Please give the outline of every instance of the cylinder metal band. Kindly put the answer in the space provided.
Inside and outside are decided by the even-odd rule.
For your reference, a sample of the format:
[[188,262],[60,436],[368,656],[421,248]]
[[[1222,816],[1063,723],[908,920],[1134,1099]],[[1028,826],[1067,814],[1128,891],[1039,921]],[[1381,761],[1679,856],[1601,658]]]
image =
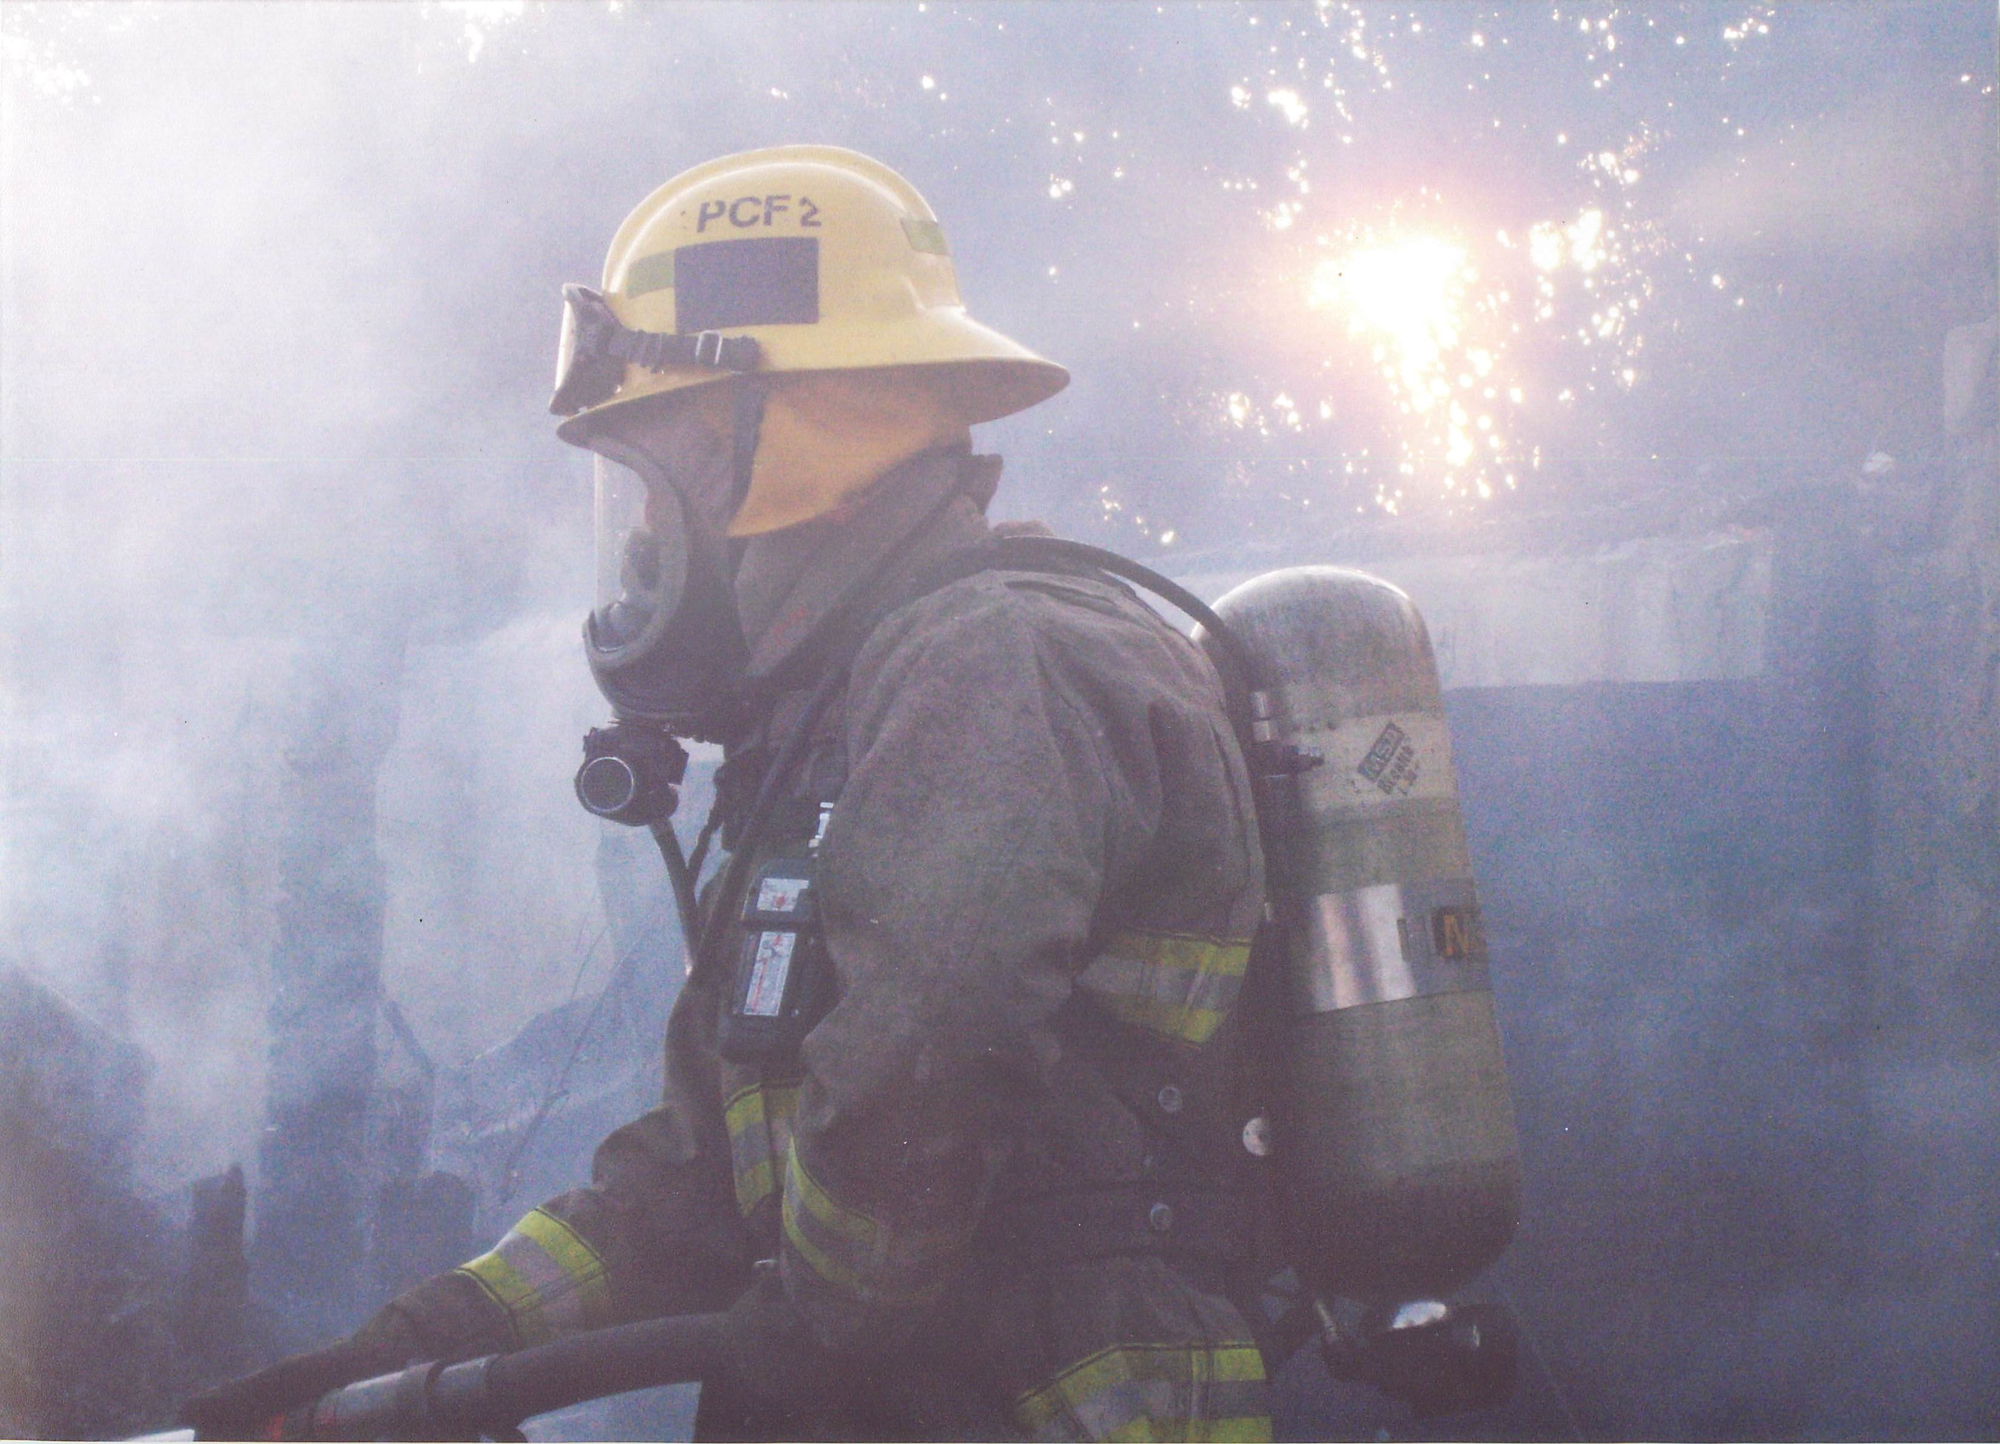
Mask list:
[[1458,877],[1419,884],[1381,884],[1343,893],[1323,893],[1308,902],[1304,946],[1294,951],[1302,1008],[1317,1013],[1429,995],[1488,989],[1487,950],[1472,880]]

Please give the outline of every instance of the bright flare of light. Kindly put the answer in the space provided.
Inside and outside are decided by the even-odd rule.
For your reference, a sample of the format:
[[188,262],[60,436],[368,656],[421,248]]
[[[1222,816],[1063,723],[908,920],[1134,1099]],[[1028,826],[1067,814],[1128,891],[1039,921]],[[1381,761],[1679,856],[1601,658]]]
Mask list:
[[1552,271],[1561,265],[1564,256],[1560,231],[1550,223],[1539,223],[1530,230],[1529,241],[1530,258],[1538,270]]
[[1342,259],[1322,262],[1315,271],[1308,302],[1318,308],[1338,307],[1347,314],[1350,334],[1375,340],[1408,409],[1425,412],[1449,392],[1443,357],[1459,346],[1466,284],[1471,277],[1463,248],[1433,237],[1419,236],[1393,243],[1363,246]]
[[1398,408],[1409,420],[1400,447],[1399,473],[1413,476],[1442,462],[1442,489],[1458,493],[1468,467],[1478,467],[1476,441],[1497,452],[1502,444],[1491,413],[1474,414],[1469,404],[1501,360],[1496,342],[1472,334],[1494,308],[1490,297],[1469,295],[1478,277],[1463,246],[1434,235],[1414,234],[1390,240],[1365,239],[1343,258],[1322,262],[1316,269],[1307,297],[1311,306],[1345,315],[1348,335],[1366,348]]
[[[1393,515],[1420,501],[1477,502],[1515,490],[1543,465],[1542,449],[1518,431],[1585,394],[1632,390],[1644,381],[1645,324],[1656,291],[1647,263],[1671,249],[1660,224],[1642,219],[1639,188],[1656,137],[1642,124],[1624,137],[1554,133],[1586,186],[1561,212],[1488,232],[1483,225],[1463,232],[1427,188],[1372,223],[1317,220],[1305,152],[1294,149],[1260,205],[1258,176],[1217,177],[1221,190],[1247,196],[1272,232],[1309,232],[1315,255],[1302,287],[1313,314],[1337,330],[1313,388],[1344,392],[1342,449],[1359,428],[1379,424],[1388,433],[1345,457],[1341,483]],[[1312,109],[1331,116],[1342,146],[1354,145],[1360,124],[1352,101],[1393,88],[1390,50],[1375,39],[1402,34],[1401,24],[1371,28],[1368,10],[1354,0],[1315,0],[1316,35],[1295,55],[1277,55],[1265,74],[1228,87],[1228,103],[1237,112],[1265,112],[1288,128],[1305,129]],[[1270,440],[1335,421],[1335,406],[1321,394],[1302,401],[1296,384],[1285,390],[1204,389],[1187,413],[1194,424]],[[1551,18],[1584,33],[1593,89],[1610,84],[1627,48],[1611,28],[1618,9],[1591,18],[1559,5]],[[1731,43],[1766,33],[1772,6],[1738,0],[1750,12]],[[1468,31],[1472,49],[1505,49],[1508,37]]]

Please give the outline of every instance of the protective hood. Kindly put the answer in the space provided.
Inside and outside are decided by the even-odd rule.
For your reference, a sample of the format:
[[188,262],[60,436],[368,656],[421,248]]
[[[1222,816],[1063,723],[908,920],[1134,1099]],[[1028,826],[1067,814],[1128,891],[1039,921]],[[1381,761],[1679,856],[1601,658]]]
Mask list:
[[747,494],[728,527],[730,537],[751,537],[788,528],[829,514],[909,458],[966,436],[965,415],[947,377],[914,369],[806,374],[774,381],[769,385]]
[[759,679],[776,677],[809,655],[833,618],[847,613],[859,600],[884,594],[902,574],[944,551],[977,544],[989,534],[983,513],[999,479],[1000,458],[970,455],[969,444],[961,443],[915,455],[831,516],[744,541],[735,584],[737,607],[750,648],[749,676]]

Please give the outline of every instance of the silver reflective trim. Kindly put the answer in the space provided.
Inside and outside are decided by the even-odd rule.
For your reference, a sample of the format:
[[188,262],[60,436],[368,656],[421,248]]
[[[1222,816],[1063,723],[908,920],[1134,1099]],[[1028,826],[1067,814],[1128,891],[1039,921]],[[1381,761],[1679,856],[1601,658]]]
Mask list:
[[1449,1315],[1449,1308],[1444,1302],[1434,1299],[1420,1299],[1403,1303],[1396,1311],[1388,1325],[1390,1331],[1424,1327],[1441,1322]]
[[1294,951],[1303,1006],[1316,1013],[1434,994],[1487,988],[1487,952],[1471,879],[1448,879],[1415,885],[1381,884],[1344,893],[1323,893],[1309,902],[1304,946]]
[[1261,1114],[1248,1120],[1241,1131],[1242,1144],[1247,1152],[1258,1158],[1269,1157],[1273,1151],[1274,1131],[1272,1120]]
[[1328,1011],[1415,996],[1416,987],[1398,937],[1398,924],[1405,914],[1401,887],[1389,883],[1342,894],[1323,894],[1314,900],[1310,934],[1308,993],[1312,1012]]

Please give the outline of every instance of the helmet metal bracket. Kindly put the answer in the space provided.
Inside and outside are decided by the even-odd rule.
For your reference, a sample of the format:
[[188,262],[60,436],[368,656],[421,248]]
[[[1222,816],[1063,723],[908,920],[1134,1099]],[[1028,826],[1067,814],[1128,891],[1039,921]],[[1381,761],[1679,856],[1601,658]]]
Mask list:
[[657,372],[674,367],[702,367],[738,373],[754,372],[762,359],[762,347],[753,336],[725,336],[713,329],[690,334],[635,331],[622,324],[599,291],[573,283],[563,286],[565,307],[557,382],[550,404],[551,414],[568,417],[611,398],[622,383],[626,364]]

